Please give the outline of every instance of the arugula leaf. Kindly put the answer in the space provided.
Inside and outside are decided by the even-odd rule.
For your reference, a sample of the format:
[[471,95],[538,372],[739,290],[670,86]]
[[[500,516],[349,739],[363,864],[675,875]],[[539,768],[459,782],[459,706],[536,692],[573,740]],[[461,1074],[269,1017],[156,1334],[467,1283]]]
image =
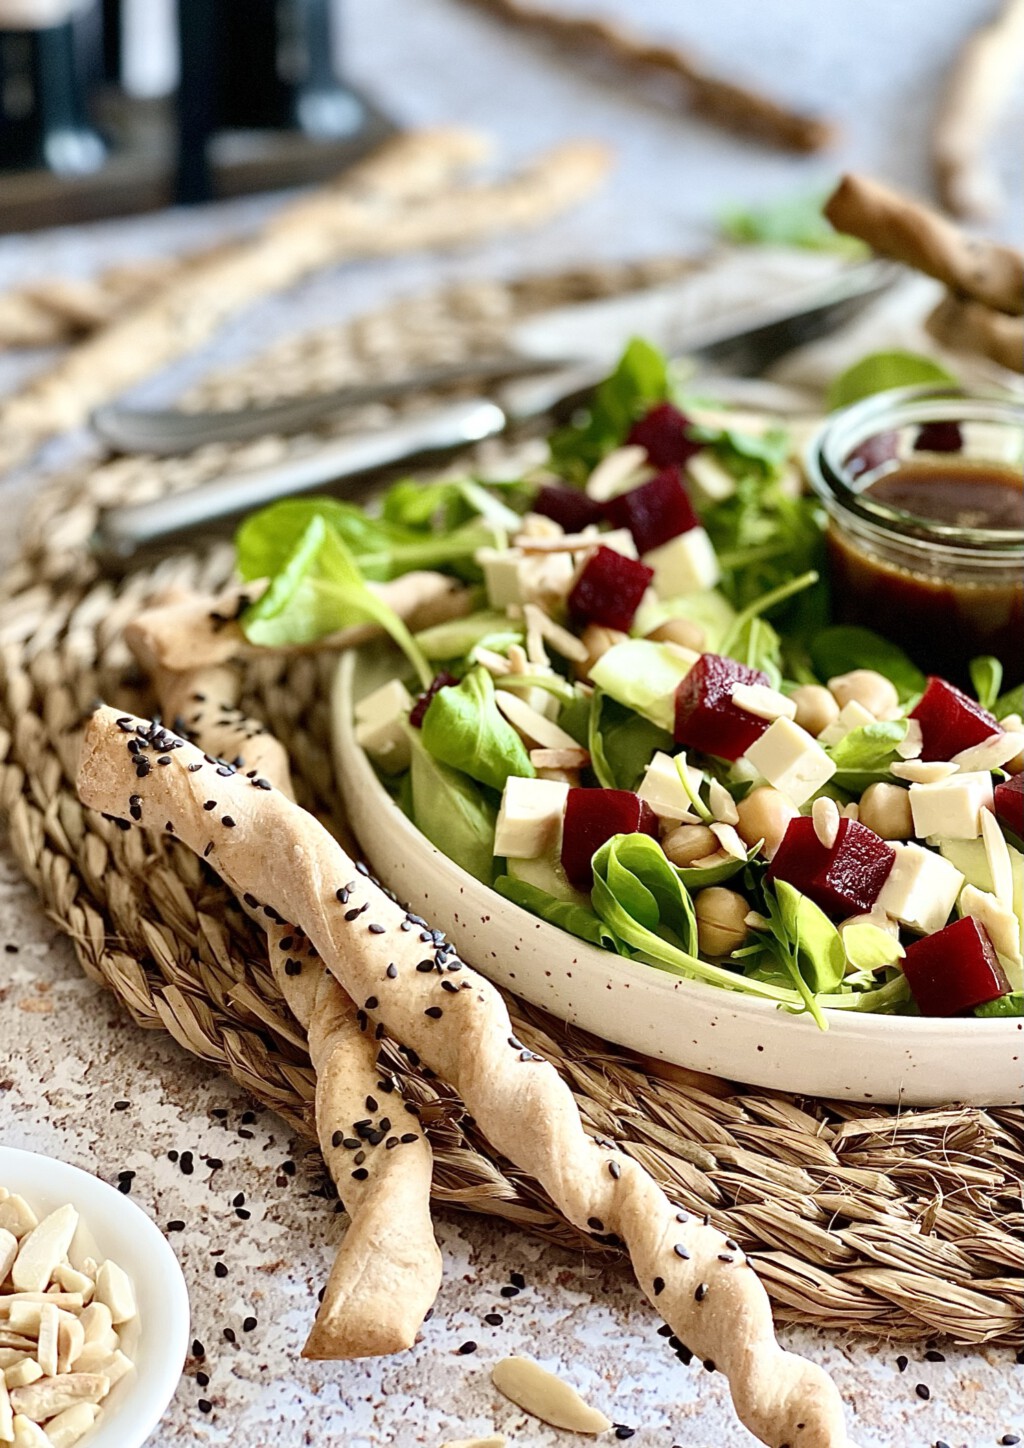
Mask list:
[[[765,471],[763,465],[749,460],[741,470],[737,464],[737,480],[734,494],[704,510],[701,517],[717,553],[723,574],[720,589],[735,608],[742,609],[797,576],[821,570],[824,554],[822,515],[816,499],[806,496],[792,497],[786,489],[782,469]],[[786,613],[802,620],[804,626],[823,620],[825,591],[823,587]]]
[[549,439],[551,467],[568,481],[581,485],[605,455],[621,444],[633,423],[655,404],[669,396],[668,364],[664,356],[647,342],[637,338],[630,341],[614,372],[597,387],[592,401],[579,422],[554,432]]
[[822,681],[861,668],[873,669],[887,677],[895,686],[903,703],[920,694],[926,686],[926,677],[899,647],[869,629],[851,625],[835,625],[821,630],[809,641],[810,656],[816,674]]
[[433,673],[402,620],[366,583],[348,547],[319,514],[314,514],[273,575],[265,594],[245,611],[240,621],[243,633],[251,643],[271,647],[309,643],[354,624],[374,622],[392,637],[415,668],[424,688],[429,684]]
[[507,875],[501,875],[494,882],[494,888],[499,894],[544,920],[561,928],[577,938],[624,956],[630,956],[632,952],[610,927],[591,910],[574,902],[560,900],[538,887]]
[[600,784],[606,788],[634,790],[655,753],[672,749],[673,741],[671,734],[595,689],[590,708],[588,727],[588,746],[592,766]]
[[645,639],[630,639],[612,646],[590,670],[590,681],[612,699],[630,709],[669,734],[674,729],[675,691],[689,671],[689,664],[672,646]]
[[784,426],[772,426],[759,433],[733,427],[694,423],[689,427],[689,435],[694,442],[699,442],[712,449],[721,463],[734,475],[742,475],[750,471],[749,463],[757,463],[765,475],[776,474],[788,460],[791,449],[791,435]]
[[855,260],[867,256],[869,248],[857,238],[836,231],[822,213],[828,194],[813,192],[773,199],[760,205],[727,208],[719,218],[719,227],[724,238],[737,243],[788,246],[818,251],[835,252]]
[[416,826],[437,849],[483,883],[491,884],[494,869],[493,848],[497,812],[484,793],[468,776],[433,757],[420,740],[420,731],[409,728],[411,751],[410,787],[411,817]]
[[458,685],[437,690],[422,719],[421,737],[424,748],[437,760],[500,792],[511,775],[533,778],[536,772],[522,739],[500,712],[495,701],[493,680],[485,668],[478,666],[469,671]]
[[999,1018],[1014,1017],[1024,1015],[1024,994],[1018,991],[1003,996],[975,1008],[973,1013],[976,1017],[985,1018]]
[[869,354],[834,378],[827,391],[826,398],[828,410],[835,410],[880,392],[912,385],[931,383],[955,383],[956,379],[947,369],[931,358],[903,350],[895,350]]
[[987,710],[992,711],[997,703],[1003,679],[1003,666],[1000,660],[993,656],[982,656],[971,660],[969,668],[972,685],[979,703]]

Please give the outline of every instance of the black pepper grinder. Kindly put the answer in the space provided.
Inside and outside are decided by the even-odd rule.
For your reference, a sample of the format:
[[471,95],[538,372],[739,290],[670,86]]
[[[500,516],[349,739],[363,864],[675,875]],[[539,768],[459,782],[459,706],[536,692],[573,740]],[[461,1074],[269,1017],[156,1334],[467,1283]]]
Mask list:
[[89,118],[87,65],[83,54],[80,6],[51,4],[34,7],[28,4],[6,8],[0,3],[0,171],[45,168],[59,175],[83,175],[100,169],[106,156],[106,146]]
[[181,71],[178,100],[179,153],[177,199],[186,203],[211,197],[210,142],[222,131],[296,131],[311,139],[337,140],[356,135],[366,122],[364,103],[344,85],[333,66],[335,9],[330,0],[179,0]]

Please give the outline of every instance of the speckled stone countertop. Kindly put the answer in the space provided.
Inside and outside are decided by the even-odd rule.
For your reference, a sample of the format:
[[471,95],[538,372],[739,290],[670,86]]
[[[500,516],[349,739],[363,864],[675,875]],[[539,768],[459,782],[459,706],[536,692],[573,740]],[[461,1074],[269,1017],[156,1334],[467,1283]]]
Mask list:
[[[604,1268],[482,1219],[445,1214],[437,1223],[447,1270],[436,1310],[414,1350],[395,1359],[331,1365],[304,1363],[297,1357],[340,1230],[330,1202],[317,1195],[320,1177],[286,1127],[163,1036],[138,1032],[112,999],[86,980],[7,855],[0,851],[0,1141],[61,1157],[122,1185],[170,1236],[189,1283],[197,1351],[151,1447],[191,1444],[286,1448],[436,1445],[497,1426],[516,1444],[548,1448],[569,1438],[522,1416],[490,1387],[488,1368],[499,1356],[524,1351],[568,1377],[642,1448],[739,1448],[754,1441],[737,1424],[721,1377],[678,1364],[625,1269]],[[346,15],[350,67],[398,117],[413,123],[455,119],[495,131],[513,156],[569,133],[602,135],[619,145],[623,165],[607,195],[541,233],[463,257],[401,259],[318,279],[230,326],[213,353],[176,371],[182,379],[285,335],[454,275],[558,267],[581,257],[657,251],[698,241],[708,218],[727,201],[824,185],[840,165],[862,164],[911,185],[920,177],[933,92],[956,39],[992,9],[989,0],[867,0],[841,7],[796,0],[772,6],[725,0],[691,15],[665,0],[617,0],[639,28],[692,41],[721,65],[744,68],[845,121],[846,139],[839,154],[800,161],[740,145],[598,77],[565,71],[548,53],[445,0],[352,0]],[[900,1371],[898,1348],[794,1330],[784,1338],[831,1369],[846,1402],[858,1448],[987,1448],[1024,1431],[1024,1370],[1007,1350],[945,1350],[945,1361],[926,1360],[922,1344]],[[106,260],[202,242],[239,227],[270,205],[257,198],[215,209],[0,241],[0,284],[60,270],[86,273]],[[0,566],[13,545],[10,526],[41,472],[75,454],[81,439],[53,446],[36,469],[0,487],[5,507]],[[0,387],[38,363],[0,358]],[[1020,220],[1020,174],[1003,228]]]

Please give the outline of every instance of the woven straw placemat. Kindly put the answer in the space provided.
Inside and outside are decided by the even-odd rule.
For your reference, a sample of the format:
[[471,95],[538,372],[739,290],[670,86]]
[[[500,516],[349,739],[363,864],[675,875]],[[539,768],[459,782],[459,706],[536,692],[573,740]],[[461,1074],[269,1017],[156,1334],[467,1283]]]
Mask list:
[[[186,458],[106,458],[50,483],[31,511],[18,557],[0,583],[0,799],[14,852],[52,919],[68,934],[85,972],[114,992],[140,1026],[168,1030],[184,1048],[230,1075],[311,1139],[312,1074],[302,1034],[291,1021],[265,965],[264,941],[217,878],[184,847],[171,839],[121,831],[80,807],[73,785],[81,725],[98,697],[143,713],[151,705],[121,639],[124,622],[171,582],[213,590],[230,574],[231,551],[224,543],[136,571],[117,583],[99,577],[86,549],[99,506],[193,486],[225,467],[252,464],[316,443],[308,436],[204,449]],[[683,1074],[598,1042],[511,1000],[518,1036],[564,1070],[587,1122],[645,1164],[677,1200],[704,1213],[754,1255],[781,1319],[919,1341],[947,1334],[961,1341],[1024,1344],[1024,1108],[913,1111],[804,1100],[765,1091],[698,1089]],[[493,346],[508,319],[562,301],[605,293],[678,273],[677,261],[506,283],[472,283],[295,341],[208,384],[194,400],[230,405],[399,371]],[[438,1202],[503,1217],[566,1245],[584,1245],[535,1184],[493,1154],[462,1117],[458,1101],[397,1057],[393,1065],[424,1108],[437,1153],[434,1189]],[[289,745],[302,799],[340,832],[329,751],[325,687],[332,661],[308,656],[251,665],[246,704]]]

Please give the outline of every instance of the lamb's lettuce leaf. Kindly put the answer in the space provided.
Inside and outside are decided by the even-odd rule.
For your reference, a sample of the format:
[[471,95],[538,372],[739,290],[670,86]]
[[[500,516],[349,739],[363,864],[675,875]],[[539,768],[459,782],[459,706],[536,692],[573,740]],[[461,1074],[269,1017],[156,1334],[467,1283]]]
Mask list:
[[981,1018],[1001,1018],[1016,1017],[1024,1015],[1024,994],[1017,990],[975,1008],[974,1015]]
[[832,380],[827,393],[827,405],[830,410],[841,408],[877,393],[903,387],[922,384],[955,383],[956,379],[947,369],[930,357],[902,350],[893,350],[874,353],[860,359]]
[[416,642],[428,658],[435,661],[449,662],[466,658],[478,644],[504,654],[513,643],[521,642],[524,635],[523,626],[510,620],[504,614],[488,611],[483,611],[443,622],[415,634]]
[[673,742],[671,734],[596,689],[591,703],[587,745],[591,758],[591,766],[603,788],[635,790],[654,754],[671,749]]
[[597,387],[591,402],[578,422],[554,432],[549,440],[551,467],[569,482],[582,485],[603,457],[623,442],[632,424],[657,403],[669,396],[669,373],[666,358],[656,349],[642,339],[634,339],[628,345],[614,372]]
[[482,882],[491,884],[494,869],[493,848],[497,811],[487,796],[472,779],[433,756],[423,745],[419,731],[409,727],[411,754],[410,785],[411,818],[418,829],[445,855]]
[[853,729],[834,745],[825,750],[836,766],[836,772],[831,781],[837,788],[859,794],[876,782],[883,782],[889,779],[892,765],[901,762],[896,748],[906,737],[909,726],[906,719],[873,722]]
[[852,625],[835,625],[821,629],[809,642],[809,654],[815,673],[822,681],[858,669],[872,669],[884,675],[894,684],[902,702],[915,698],[926,688],[926,677],[898,646],[869,629]]
[[689,671],[690,664],[673,646],[646,639],[630,639],[615,645],[602,656],[590,671],[590,681],[612,699],[643,717],[662,730],[671,733],[674,726],[674,692]]
[[577,938],[621,955],[629,956],[633,953],[623,940],[591,910],[575,902],[562,900],[527,882],[503,874],[494,881],[494,888],[499,894],[524,908],[539,918],[558,926]]
[[969,668],[971,680],[977,698],[982,707],[990,711],[996,707],[999,698],[1003,677],[1003,666],[1000,660],[993,656],[982,656],[971,660]]
[[437,760],[500,792],[510,775],[534,778],[536,771],[521,737],[498,710],[492,676],[481,666],[470,670],[458,685],[437,690],[422,719],[421,737],[424,748]]

